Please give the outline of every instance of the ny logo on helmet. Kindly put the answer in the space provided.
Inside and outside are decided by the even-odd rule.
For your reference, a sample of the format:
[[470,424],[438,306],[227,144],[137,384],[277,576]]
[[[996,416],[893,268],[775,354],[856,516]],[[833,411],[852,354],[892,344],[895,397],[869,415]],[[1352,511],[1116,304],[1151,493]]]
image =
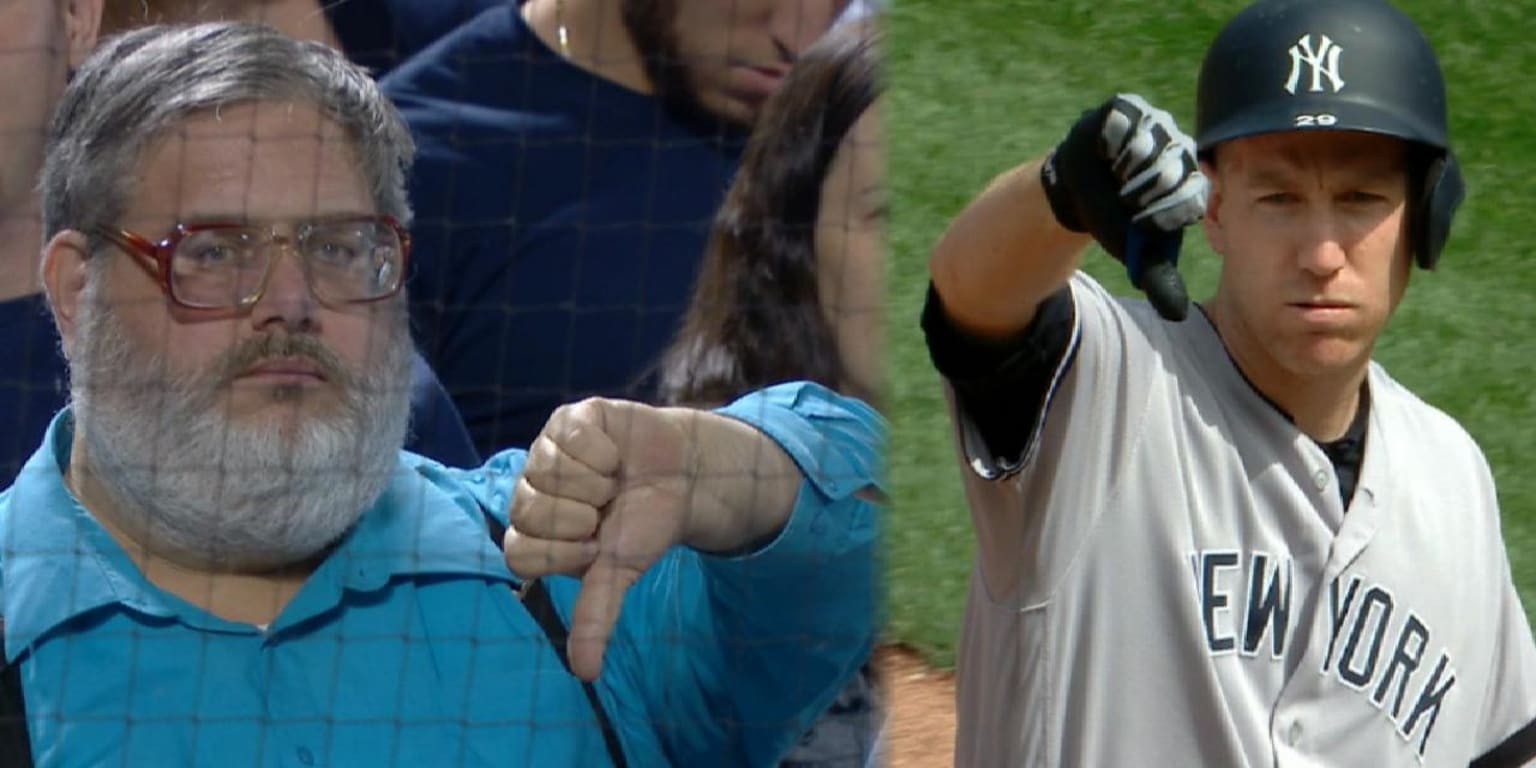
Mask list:
[[1292,60],[1292,67],[1285,87],[1288,92],[1294,95],[1302,76],[1304,65],[1311,68],[1311,83],[1310,92],[1320,92],[1324,91],[1323,80],[1325,76],[1336,94],[1345,84],[1339,73],[1339,58],[1343,50],[1326,35],[1319,35],[1320,44],[1314,51],[1311,34],[1302,36],[1298,42],[1290,48],[1289,52]]

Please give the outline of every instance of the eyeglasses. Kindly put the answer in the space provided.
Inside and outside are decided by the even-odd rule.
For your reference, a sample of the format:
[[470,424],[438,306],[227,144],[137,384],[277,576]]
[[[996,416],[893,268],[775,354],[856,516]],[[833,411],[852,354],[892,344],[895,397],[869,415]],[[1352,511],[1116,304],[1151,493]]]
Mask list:
[[248,310],[266,291],[277,256],[273,255],[278,246],[292,246],[300,262],[310,290],[324,304],[368,303],[391,297],[402,288],[409,250],[409,236],[391,216],[365,216],[313,220],[296,224],[292,238],[279,235],[274,228],[232,223],[178,224],[158,243],[124,229],[99,228],[97,234],[124,249],[155,279],[174,303],[189,309]]

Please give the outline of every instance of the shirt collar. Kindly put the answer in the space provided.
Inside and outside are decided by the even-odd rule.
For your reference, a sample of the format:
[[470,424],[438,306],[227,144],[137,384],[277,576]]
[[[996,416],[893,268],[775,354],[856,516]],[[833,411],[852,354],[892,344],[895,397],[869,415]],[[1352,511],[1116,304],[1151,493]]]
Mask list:
[[[121,547],[71,493],[64,481],[73,437],[73,413],[66,407],[52,420],[43,440],[10,489],[0,494],[0,613],[4,622],[4,655],[9,661],[50,630],[82,614],[114,603],[145,614],[168,617],[197,610],[148,582]],[[345,591],[376,591],[394,578],[427,574],[483,578],[515,584],[498,547],[489,536],[479,507],[447,471],[403,452],[385,492],[321,564],[274,623],[273,630],[332,609],[341,602]],[[213,618],[204,614],[200,625]]]
[[[1373,393],[1381,388],[1383,372],[1375,362],[1371,361],[1361,385],[1359,405],[1345,434],[1335,441],[1325,443],[1315,440],[1296,429],[1296,435],[1316,446],[1331,463],[1337,475],[1341,459],[1349,462],[1355,474],[1352,492],[1342,496],[1345,509],[1353,509],[1353,500],[1364,497],[1368,503],[1374,503],[1376,482],[1373,473],[1367,473],[1364,467],[1379,464],[1380,460],[1367,462],[1366,449],[1370,432],[1379,430],[1379,425],[1374,426]],[[1258,389],[1241,369],[1226,347],[1214,322],[1203,305],[1196,304],[1201,324],[1198,328],[1206,332],[1197,334],[1200,343],[1216,345],[1227,362],[1225,370],[1229,371],[1227,391],[1236,397],[1251,395],[1264,406],[1261,410],[1278,417],[1295,428],[1295,423],[1290,414]],[[1372,448],[1372,457],[1386,449],[1379,440]]]

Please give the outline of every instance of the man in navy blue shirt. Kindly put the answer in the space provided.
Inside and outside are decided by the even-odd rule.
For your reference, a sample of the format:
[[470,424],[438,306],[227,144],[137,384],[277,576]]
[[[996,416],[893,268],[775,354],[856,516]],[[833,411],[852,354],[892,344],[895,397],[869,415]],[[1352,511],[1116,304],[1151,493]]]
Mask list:
[[799,51],[820,36],[847,5],[847,0],[675,0],[531,0],[520,6],[508,1],[472,19],[399,66],[382,83],[403,110],[421,149],[412,182],[416,262],[411,287],[412,317],[419,346],[449,390],[481,453],[528,444],[558,404],[589,394],[650,398],[655,359],[676,331],[715,210],[736,167],[746,130]]
[[[54,415],[67,402],[65,364],[58,350],[58,337],[41,292],[37,274],[42,235],[34,184],[43,153],[45,125],[71,71],[95,45],[98,30],[111,31],[129,20],[120,4],[104,17],[103,0],[52,0],[0,4],[0,50],[6,53],[7,65],[0,73],[0,102],[9,106],[0,115],[0,425],[0,489],[10,486]],[[412,368],[412,425],[406,448],[455,467],[477,466],[480,461],[453,406],[427,364],[418,358]],[[141,8],[156,20],[178,8],[155,6]]]

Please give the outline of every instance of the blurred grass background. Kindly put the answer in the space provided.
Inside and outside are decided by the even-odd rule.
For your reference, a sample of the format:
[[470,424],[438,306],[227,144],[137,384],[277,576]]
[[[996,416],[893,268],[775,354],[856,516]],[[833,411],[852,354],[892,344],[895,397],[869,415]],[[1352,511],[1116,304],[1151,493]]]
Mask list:
[[[916,323],[927,283],[927,254],[950,218],[992,177],[1051,148],[1080,113],[1118,90],[1141,93],[1192,132],[1194,89],[1201,56],[1221,24],[1246,3],[1239,0],[892,0],[888,17],[888,57],[892,84],[886,120],[892,210],[890,292],[892,429],[890,464],[895,493],[888,531],[888,640],[913,645],[937,666],[953,665],[973,541],[941,394]],[[1512,568],[1527,611],[1536,618],[1536,319],[1536,236],[1528,225],[1536,215],[1536,125],[1530,118],[1536,61],[1530,0],[1398,0],[1426,31],[1441,56],[1449,87],[1453,136],[1470,188],[1441,266],[1435,273],[1416,272],[1406,299],[1378,346],[1376,358],[1401,382],[1460,421],[1480,442],[1496,474]],[[1215,284],[1216,262],[1197,230],[1188,233],[1181,263],[1193,297],[1206,298]],[[1097,251],[1087,258],[1086,269],[1114,290],[1131,292],[1119,266]]]

